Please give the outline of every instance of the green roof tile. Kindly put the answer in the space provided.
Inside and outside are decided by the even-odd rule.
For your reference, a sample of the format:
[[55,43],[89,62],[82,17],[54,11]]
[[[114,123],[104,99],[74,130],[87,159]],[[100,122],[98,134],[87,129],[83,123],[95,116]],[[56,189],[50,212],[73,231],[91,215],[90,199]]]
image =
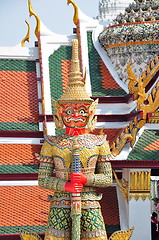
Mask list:
[[36,63],[35,61],[21,60],[5,59],[0,59],[0,71],[17,71],[32,72],[36,72]]
[[[19,234],[19,230],[21,230],[37,233],[37,234],[40,233],[44,233],[46,228],[46,225],[40,226],[42,225],[33,226],[29,226],[29,225],[27,226],[0,226],[0,235],[5,234],[3,235],[7,234],[5,235],[12,234]],[[119,231],[120,229],[120,225],[106,225],[106,229],[107,233],[112,233],[116,231]]]
[[37,164],[26,164],[22,165],[18,164],[20,165],[0,165],[0,174],[10,174],[25,173],[37,173],[38,171],[38,169],[39,165]]
[[39,124],[37,123],[14,123],[4,122],[0,122],[0,130],[6,131],[4,130],[11,131],[39,131]]
[[[54,53],[50,55],[49,60],[49,68],[50,80],[51,98],[56,100],[59,99],[63,92],[62,85],[62,76],[61,61],[64,60],[71,60],[72,56],[72,46],[60,46]],[[60,131],[56,129],[55,128],[56,134],[56,135],[61,133],[64,131]],[[52,109],[52,110],[54,114],[54,109]]]
[[72,56],[72,46],[62,46],[58,48],[54,53],[50,55],[49,60],[49,65],[50,79],[51,97],[56,100],[61,96],[63,92],[62,87],[62,83],[61,66],[61,60],[71,60]]
[[37,233],[44,233],[46,228],[46,226],[45,225],[41,226],[42,225],[39,225],[35,226],[0,226],[0,235],[17,234],[19,234],[19,230],[21,230]]
[[[144,131],[133,149],[129,155],[127,159],[130,160],[159,160],[159,150],[158,144],[159,138],[159,130],[144,130]],[[146,147],[150,146],[149,147],[149,148]]]

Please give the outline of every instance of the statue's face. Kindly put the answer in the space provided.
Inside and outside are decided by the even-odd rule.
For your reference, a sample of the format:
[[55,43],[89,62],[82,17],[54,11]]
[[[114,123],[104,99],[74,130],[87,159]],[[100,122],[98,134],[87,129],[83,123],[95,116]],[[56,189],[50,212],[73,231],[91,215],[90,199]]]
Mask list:
[[61,114],[64,125],[69,128],[85,128],[88,122],[89,117],[90,115],[89,110],[90,104],[82,103],[68,103],[64,104],[61,104],[62,110],[60,114]]

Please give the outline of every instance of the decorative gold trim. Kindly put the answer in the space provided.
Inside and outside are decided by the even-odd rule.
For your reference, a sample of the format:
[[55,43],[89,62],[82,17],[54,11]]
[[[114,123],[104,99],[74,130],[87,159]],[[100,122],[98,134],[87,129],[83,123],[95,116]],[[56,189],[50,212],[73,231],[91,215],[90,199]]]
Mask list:
[[94,115],[96,111],[96,108],[98,104],[98,99],[97,99],[93,102],[92,102],[89,108],[89,111],[91,115],[90,114],[89,120],[87,125],[89,130],[92,131],[95,129],[96,124],[97,120],[97,115],[95,118]]
[[159,109],[156,110],[158,111],[156,111],[153,113],[152,114],[150,118],[149,116],[149,122],[152,123],[159,123]]
[[134,227],[131,228],[127,230],[122,230],[114,232],[110,237],[109,240],[120,240],[118,239],[123,240],[129,240],[133,233],[134,229]]
[[140,111],[140,105],[144,104],[145,99],[146,101],[146,97],[145,86],[144,88],[143,83],[141,77],[138,82],[138,96],[137,103],[137,107]]
[[131,64],[132,66],[132,62],[129,62],[127,65],[127,70],[129,82],[128,85],[129,92],[132,94],[136,92],[135,89],[136,91],[136,86],[135,86],[137,83],[138,82],[134,72],[132,69]]
[[59,113],[60,109],[62,109],[60,104],[56,101],[52,99],[52,104],[54,108],[56,115],[55,114],[54,119],[55,125],[58,130],[62,130],[64,126],[64,124],[61,117]]
[[115,155],[119,155],[119,154],[126,143],[129,141],[131,142],[133,139],[132,135],[131,137],[131,132],[129,132],[128,127],[120,134],[120,136],[115,140],[116,141],[112,143],[111,148],[111,152]]
[[28,27],[28,31],[26,36],[25,37],[21,42],[21,47],[24,47],[25,45],[26,40],[28,42],[30,42],[30,25],[26,19],[25,21]]
[[150,172],[131,172],[130,175],[130,187],[129,194],[130,198],[129,199],[135,198],[136,201],[141,197],[143,201],[147,198],[150,199]]
[[116,181],[119,187],[119,189],[121,192],[127,203],[128,203],[128,181],[126,181],[123,177],[122,182],[122,184],[118,178],[116,173],[115,170],[112,170]]
[[148,104],[145,105],[144,102],[142,102],[138,103],[138,107],[140,111],[141,109],[143,112],[143,118],[146,119],[147,115],[147,113],[151,113],[155,111],[156,111],[159,106],[159,100],[158,102],[159,96],[159,82],[157,82],[156,86],[153,88],[151,92],[148,96],[146,100],[147,100]]
[[130,122],[129,127],[129,128],[131,132],[132,138],[133,138],[131,142],[130,141],[130,145],[132,148],[134,144],[135,144],[137,132],[145,125],[146,121],[147,120],[140,119],[137,117],[135,117],[133,121],[134,122]]
[[111,152],[115,155],[119,155],[119,154],[124,146],[127,142],[130,142],[130,145],[132,148],[136,140],[136,136],[138,131],[145,125],[146,121],[145,119],[140,119],[139,117],[135,117],[133,121],[129,123],[129,126],[128,126],[124,129],[120,135],[116,140],[116,141],[112,143],[111,148]]
[[134,98],[137,99],[138,97],[138,93],[139,91],[138,86],[138,82],[140,82],[140,86],[142,83],[142,87],[145,88],[149,82],[150,82],[154,75],[158,72],[159,68],[159,59],[157,55],[152,62],[151,60],[151,62],[145,71],[143,72],[141,77],[140,77],[138,81],[133,71],[131,66],[132,64],[132,62],[128,63],[127,68],[128,77],[130,81],[129,80],[128,86],[129,92],[132,94],[134,94]]
[[39,36],[40,28],[40,19],[34,11],[32,7],[31,0],[28,0],[28,4],[30,16],[31,18],[32,14],[35,18],[37,23],[35,30],[35,35],[38,39]]
[[74,9],[74,14],[73,21],[76,26],[78,23],[79,18],[78,7],[76,3],[72,0],[67,0],[67,4],[69,5],[71,3],[73,5]]
[[21,240],[42,240],[42,238],[37,234],[32,232],[28,232],[26,231],[20,230],[20,234]]

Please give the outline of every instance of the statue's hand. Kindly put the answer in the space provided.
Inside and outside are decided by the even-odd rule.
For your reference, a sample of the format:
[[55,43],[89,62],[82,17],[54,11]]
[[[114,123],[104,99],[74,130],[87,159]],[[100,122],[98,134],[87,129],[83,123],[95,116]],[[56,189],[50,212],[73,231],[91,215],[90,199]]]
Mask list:
[[87,179],[86,175],[85,175],[82,173],[73,173],[70,175],[70,179],[72,183],[80,183],[84,185],[87,183]]
[[77,193],[81,193],[82,191],[83,185],[80,183],[78,183],[66,182],[65,186],[65,190],[66,192]]

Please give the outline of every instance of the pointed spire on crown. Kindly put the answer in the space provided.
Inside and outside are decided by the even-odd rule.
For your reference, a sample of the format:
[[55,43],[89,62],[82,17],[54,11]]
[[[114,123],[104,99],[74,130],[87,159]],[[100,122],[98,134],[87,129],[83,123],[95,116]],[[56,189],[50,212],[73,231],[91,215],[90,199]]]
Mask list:
[[78,50],[79,52],[78,45],[78,41],[77,39],[73,39],[72,42],[72,53],[71,70],[69,74],[69,77],[68,86],[66,89],[66,90],[58,100],[59,103],[78,103],[82,102],[87,103],[92,103],[93,101],[87,93],[85,87],[85,79],[83,79],[82,74],[80,70],[80,64]]

